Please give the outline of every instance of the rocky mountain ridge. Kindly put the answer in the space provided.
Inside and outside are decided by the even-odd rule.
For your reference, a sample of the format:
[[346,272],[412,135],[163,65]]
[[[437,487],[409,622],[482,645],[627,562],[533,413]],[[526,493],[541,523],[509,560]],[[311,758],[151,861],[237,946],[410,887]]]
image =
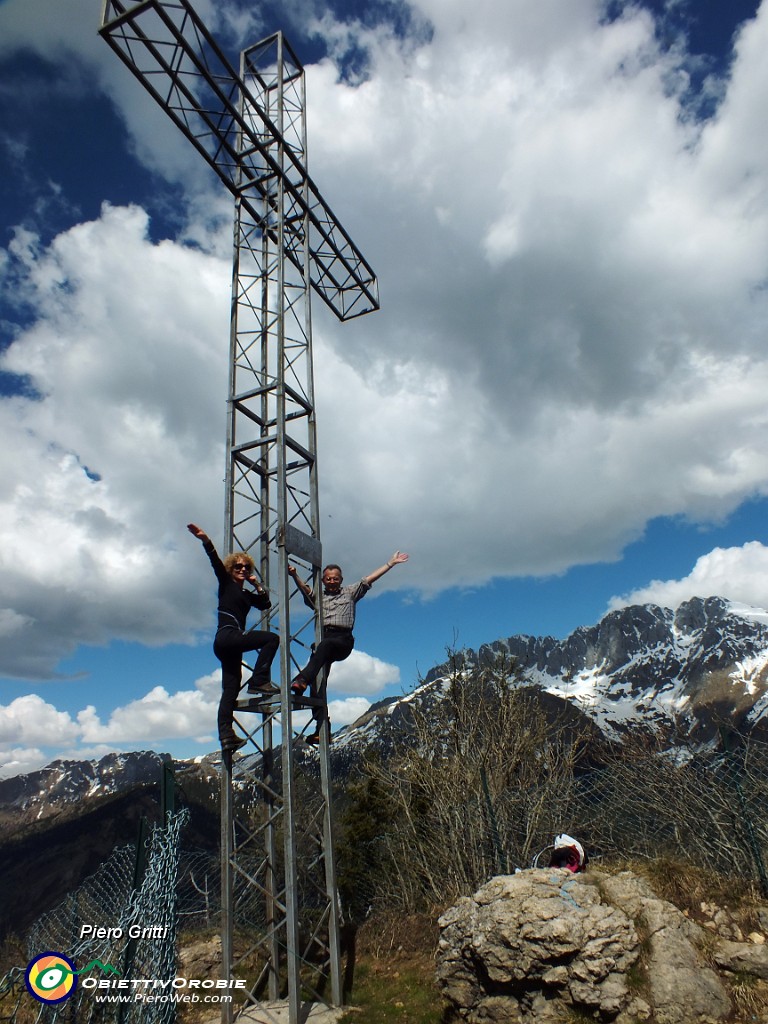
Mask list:
[[768,611],[733,604],[717,597],[691,599],[674,610],[651,605],[629,606],[609,613],[594,626],[580,627],[563,640],[517,635],[456,654],[452,661],[434,667],[412,693],[379,702],[337,736],[333,756],[338,759],[371,745],[385,750],[403,728],[414,702],[425,709],[443,698],[452,675],[497,663],[519,685],[536,688],[549,699],[564,702],[588,718],[608,740],[620,740],[629,729],[663,732],[689,744],[715,743],[722,724],[741,733],[768,740]]
[[[566,705],[591,721],[607,739],[619,740],[628,728],[663,729],[691,743],[715,742],[721,721],[740,732],[768,740],[768,611],[734,605],[718,597],[688,600],[674,610],[651,605],[631,606],[609,613],[593,626],[580,627],[564,639],[516,635],[458,653],[453,665],[447,662],[432,668],[421,683],[409,693],[375,703],[360,719],[336,733],[331,753],[335,775],[343,777],[349,765],[372,746],[385,754],[407,728],[410,711],[417,704],[425,714],[443,699],[453,671],[465,672],[502,660],[516,684],[539,690],[544,701]],[[138,788],[158,784],[163,764],[172,760],[168,754],[143,751],[108,755],[98,761],[56,761],[36,772],[0,781],[0,822],[28,825],[70,810],[75,812]],[[175,764],[201,790],[216,792],[219,752],[212,752],[209,756]],[[296,752],[310,762],[314,752]]]
[[0,811],[14,809],[28,821],[44,816],[47,808],[54,804],[64,805],[116,795],[126,790],[158,783],[162,764],[171,761],[169,754],[159,754],[152,751],[138,751],[129,753],[111,753],[96,761],[55,760],[40,770],[0,781]]

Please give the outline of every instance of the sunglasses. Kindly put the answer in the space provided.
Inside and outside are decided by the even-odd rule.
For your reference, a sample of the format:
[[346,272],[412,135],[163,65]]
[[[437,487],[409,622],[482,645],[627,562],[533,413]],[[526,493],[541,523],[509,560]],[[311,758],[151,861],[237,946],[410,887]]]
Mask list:
[[251,566],[247,564],[243,563],[235,563],[233,566],[233,571],[242,571],[251,572]]

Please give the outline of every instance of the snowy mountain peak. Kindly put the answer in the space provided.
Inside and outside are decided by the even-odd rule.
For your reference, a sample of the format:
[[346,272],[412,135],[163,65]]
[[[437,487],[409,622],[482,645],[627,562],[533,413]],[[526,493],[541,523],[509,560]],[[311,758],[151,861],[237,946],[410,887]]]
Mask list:
[[[734,604],[718,597],[694,598],[672,609],[651,605],[629,606],[609,612],[596,625],[578,628],[565,639],[516,635],[481,646],[478,651],[462,650],[459,656],[466,669],[504,663],[506,673],[520,685],[536,687],[541,692],[575,706],[609,738],[618,739],[630,726],[687,736],[692,743],[716,740],[718,727],[725,722],[744,732],[768,726],[768,611]],[[433,700],[455,667],[445,662],[429,671],[423,685],[407,696],[378,704],[338,736],[338,751],[386,740],[411,702]]]
[[146,751],[126,753],[110,753],[96,761],[71,761],[55,760],[41,770],[0,781],[0,809],[21,813],[26,819],[50,812],[55,806],[71,804],[91,798],[112,795],[142,785],[159,783],[162,764],[170,760],[170,755]]

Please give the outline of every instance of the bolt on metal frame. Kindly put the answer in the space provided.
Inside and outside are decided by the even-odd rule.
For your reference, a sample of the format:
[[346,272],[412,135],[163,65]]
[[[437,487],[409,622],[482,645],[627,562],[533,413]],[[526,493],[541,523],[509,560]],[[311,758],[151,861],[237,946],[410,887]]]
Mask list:
[[[280,32],[241,52],[239,72],[235,72],[187,0],[105,0],[100,33],[222,180],[235,198],[227,444],[225,532],[230,549],[250,551],[273,601],[262,628],[268,628],[279,617],[281,690],[278,700],[238,702],[236,723],[249,740],[240,757],[223,756],[221,778],[222,864],[222,976],[230,980],[238,966],[255,976],[245,1001],[270,1019],[269,1002],[287,990],[290,1024],[298,1024],[302,996],[338,1005],[341,1001],[337,897],[333,849],[327,727],[322,729],[318,768],[314,758],[300,755],[303,771],[298,772],[293,734],[290,681],[319,633],[319,610],[308,610],[288,574],[288,556],[318,585],[321,565],[310,297],[312,288],[342,321],[378,309],[378,285],[373,271],[331,211],[307,172],[304,74],[302,66]],[[222,1021],[232,1021],[232,1005],[222,1004]],[[279,754],[273,742],[279,728]]]

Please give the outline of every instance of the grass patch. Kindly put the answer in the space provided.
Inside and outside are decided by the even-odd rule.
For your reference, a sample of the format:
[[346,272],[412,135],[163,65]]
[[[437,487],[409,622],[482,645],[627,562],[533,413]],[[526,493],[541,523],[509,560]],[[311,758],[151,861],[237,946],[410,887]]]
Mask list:
[[443,1019],[444,1003],[438,990],[435,978],[435,954],[439,932],[437,925],[438,909],[434,908],[431,912],[418,914],[402,914],[392,909],[374,914],[357,930],[347,951],[348,955],[353,950],[352,961],[354,969],[346,975],[347,991],[344,998],[351,1008],[342,1018],[343,1024],[440,1024]]
[[434,962],[430,959],[409,956],[407,960],[384,961],[371,956],[365,956],[357,963],[352,990],[346,995],[350,1008],[341,1018],[342,1024],[440,1024],[443,1018],[443,1005],[434,979]]
[[568,1023],[571,1024],[594,1024],[595,1018],[586,1011],[575,1007],[571,1007],[566,1010]]
[[393,957],[401,957],[408,954],[431,958],[437,948],[439,937],[438,917],[444,908],[434,908],[428,912],[406,914],[395,909],[381,910],[374,914],[356,931],[355,943],[358,954],[362,957],[370,956],[376,959],[389,960]]
[[738,1020],[765,1020],[764,1014],[768,1011],[768,984],[749,974],[739,972],[731,979],[728,987],[733,1000]]
[[645,995],[648,989],[648,984],[647,969],[642,960],[638,960],[627,969],[625,976],[628,989],[632,995]]

